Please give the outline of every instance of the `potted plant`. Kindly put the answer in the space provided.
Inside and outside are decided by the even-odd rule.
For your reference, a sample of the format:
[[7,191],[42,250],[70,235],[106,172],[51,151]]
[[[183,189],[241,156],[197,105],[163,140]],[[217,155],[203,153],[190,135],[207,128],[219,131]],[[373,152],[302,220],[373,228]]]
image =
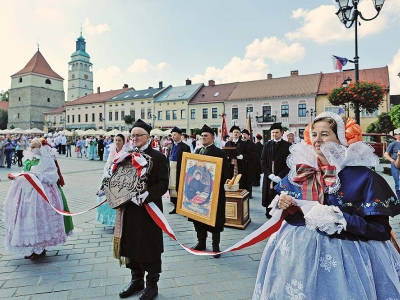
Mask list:
[[359,81],[357,82],[348,84],[348,86],[335,88],[328,94],[328,100],[332,105],[337,106],[349,103],[350,108],[354,109],[354,104],[358,102],[360,109],[364,109],[368,113],[372,113],[377,110],[384,99],[384,93],[385,95],[384,87],[380,83],[363,81]]

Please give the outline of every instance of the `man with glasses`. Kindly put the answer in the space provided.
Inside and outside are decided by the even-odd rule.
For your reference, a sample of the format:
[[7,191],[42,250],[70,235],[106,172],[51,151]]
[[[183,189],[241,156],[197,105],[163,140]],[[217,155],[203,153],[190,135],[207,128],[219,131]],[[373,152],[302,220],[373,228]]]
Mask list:
[[[229,175],[229,163],[228,158],[225,152],[214,145],[214,133],[213,129],[206,125],[204,125],[201,130],[201,137],[202,147],[196,150],[195,153],[198,154],[222,158],[223,160],[219,190],[218,203],[216,217],[216,222],[214,227],[194,220],[189,220],[193,222],[195,230],[197,234],[198,243],[192,248],[196,250],[206,250],[207,231],[212,233],[212,246],[213,252],[219,252],[220,250],[219,246],[220,242],[220,233],[224,230],[225,218],[225,211],[226,199],[225,195],[224,184]],[[216,254],[213,258],[219,258],[221,254]]]
[[[127,260],[126,267],[131,269],[132,278],[130,282],[119,294],[120,298],[125,298],[130,296],[137,291],[143,290],[144,286],[144,273],[147,272],[146,281],[146,287],[140,297],[139,300],[150,300],[155,298],[158,294],[158,283],[161,271],[161,255],[163,251],[163,238],[162,231],[148,213],[145,207],[131,202],[124,206],[122,234],[121,241],[120,255]],[[131,137],[133,144],[140,153],[144,153],[152,157],[153,164],[147,179],[146,178],[147,189],[147,193],[142,194],[141,200],[146,203],[153,202],[162,212],[162,195],[168,190],[168,167],[166,157],[161,153],[153,149],[149,145],[148,141],[150,137],[151,126],[139,119],[133,125],[131,132]]]
[[395,162],[399,154],[400,148],[400,128],[394,130],[394,133],[396,140],[391,143],[384,154],[384,157],[390,161],[391,163],[391,172],[394,179],[396,192],[398,199],[400,196],[400,190],[399,192],[400,185],[399,183],[400,169],[395,166]]
[[171,150],[168,156],[169,164],[169,184],[168,189],[169,187],[170,201],[174,204],[174,209],[168,214],[176,214],[177,195],[179,187],[179,183],[181,167],[182,156],[183,152],[191,153],[190,148],[187,144],[182,141],[182,130],[175,126],[171,131],[173,143]]

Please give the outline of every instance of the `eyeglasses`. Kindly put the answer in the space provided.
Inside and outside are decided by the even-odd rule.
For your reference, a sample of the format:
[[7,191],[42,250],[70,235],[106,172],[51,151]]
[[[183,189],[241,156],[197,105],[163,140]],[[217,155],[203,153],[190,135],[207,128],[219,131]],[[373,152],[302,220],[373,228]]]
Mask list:
[[133,134],[132,133],[131,138],[139,138],[145,135],[148,135],[146,134]]

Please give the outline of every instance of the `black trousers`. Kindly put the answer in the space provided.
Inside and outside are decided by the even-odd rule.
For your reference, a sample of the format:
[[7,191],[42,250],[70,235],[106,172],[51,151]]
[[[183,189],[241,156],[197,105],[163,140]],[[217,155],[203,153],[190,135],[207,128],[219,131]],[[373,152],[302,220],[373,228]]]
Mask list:
[[130,262],[126,265],[126,267],[132,270],[140,270],[144,272],[153,273],[162,273],[161,264],[162,266],[161,253],[160,256],[156,261],[144,262],[137,262],[134,258],[130,258]]

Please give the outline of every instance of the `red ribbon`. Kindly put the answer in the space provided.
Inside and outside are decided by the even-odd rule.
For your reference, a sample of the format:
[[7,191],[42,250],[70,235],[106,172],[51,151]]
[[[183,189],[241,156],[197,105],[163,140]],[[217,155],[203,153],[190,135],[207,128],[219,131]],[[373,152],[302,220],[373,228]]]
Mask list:
[[305,164],[296,164],[296,175],[292,180],[297,183],[302,184],[303,188],[303,200],[309,200],[318,201],[323,205],[324,197],[324,191],[326,186],[331,186],[335,183],[336,179],[336,170],[335,166],[327,165],[322,165],[317,169]]

